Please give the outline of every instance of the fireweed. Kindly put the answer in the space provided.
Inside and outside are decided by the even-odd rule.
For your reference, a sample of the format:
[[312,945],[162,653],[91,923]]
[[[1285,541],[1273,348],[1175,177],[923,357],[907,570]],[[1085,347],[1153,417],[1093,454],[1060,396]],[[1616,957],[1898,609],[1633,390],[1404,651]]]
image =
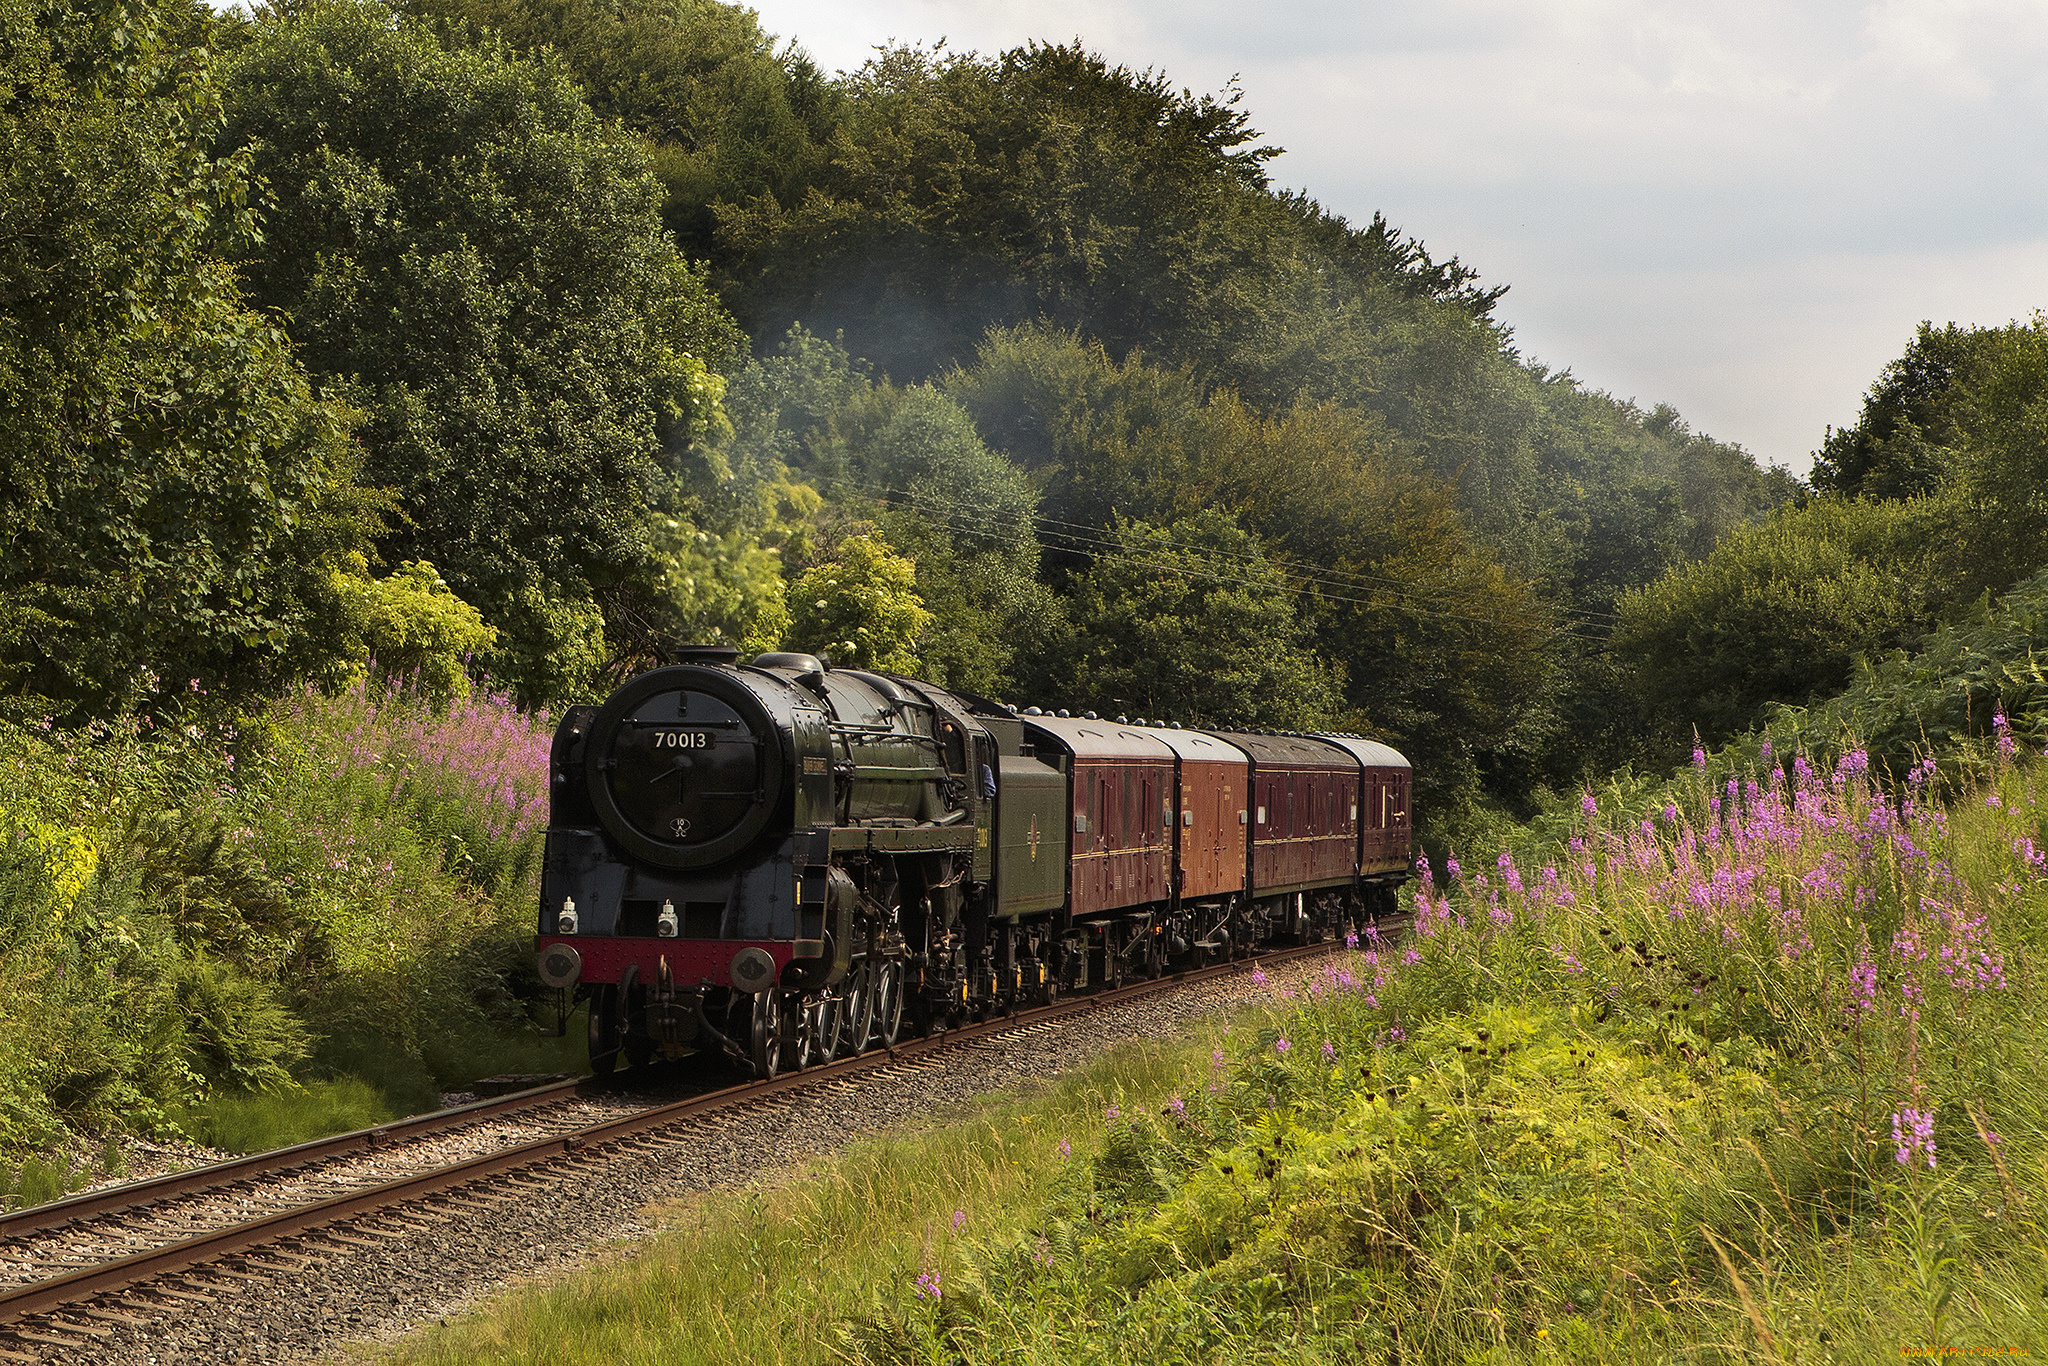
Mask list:
[[1161,1114],[1122,1117],[1071,1161],[1028,1238],[972,1245],[946,1314],[861,1323],[859,1360],[980,1362],[1286,1360],[1655,1359],[1724,1342],[1780,1359],[1856,1361],[1950,1340],[2048,1350],[2038,1312],[2048,1149],[2037,1021],[2048,1017],[2037,966],[2048,910],[2041,776],[2005,752],[1949,812],[1931,800],[1925,776],[1887,796],[1855,749],[1821,766],[1802,755],[1727,782],[1696,765],[1657,821],[1623,817],[1586,796],[1562,845],[1446,864],[1447,882],[1419,860],[1408,943],[1343,954],[1230,1058],[1220,1052]]
[[400,1031],[399,1044],[411,1047],[427,1023],[415,999],[435,974],[485,987],[503,976],[514,948],[525,948],[545,818],[550,727],[546,718],[520,712],[507,697],[480,689],[443,707],[404,690],[359,680],[333,697],[310,691],[275,705],[271,720],[277,774],[270,799],[253,825],[281,861],[296,869],[299,902],[327,942],[329,962],[352,983],[339,1011],[320,1021],[327,1029]]

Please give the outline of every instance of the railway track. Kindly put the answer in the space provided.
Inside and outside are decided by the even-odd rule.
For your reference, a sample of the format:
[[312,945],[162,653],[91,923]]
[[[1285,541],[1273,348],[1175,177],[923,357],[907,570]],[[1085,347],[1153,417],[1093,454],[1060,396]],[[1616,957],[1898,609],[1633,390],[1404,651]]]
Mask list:
[[[764,1082],[752,1082],[660,1105],[597,1094],[589,1081],[565,1082],[364,1131],[105,1190],[0,1217],[0,1279],[15,1282],[0,1289],[0,1361],[42,1361],[90,1346],[93,1340],[164,1317],[202,1311],[206,1304],[302,1273],[329,1252],[359,1253],[394,1244],[435,1223],[477,1214],[503,1201],[546,1190],[569,1171],[684,1143],[703,1123],[787,1093],[906,1076],[950,1065],[946,1054],[983,1041],[1045,1031],[1113,1005],[1334,950],[1328,944],[1277,949],[1243,960],[1161,977],[918,1038]],[[492,1136],[492,1125],[516,1122],[533,1136]],[[591,1116],[592,1103],[613,1112]]]

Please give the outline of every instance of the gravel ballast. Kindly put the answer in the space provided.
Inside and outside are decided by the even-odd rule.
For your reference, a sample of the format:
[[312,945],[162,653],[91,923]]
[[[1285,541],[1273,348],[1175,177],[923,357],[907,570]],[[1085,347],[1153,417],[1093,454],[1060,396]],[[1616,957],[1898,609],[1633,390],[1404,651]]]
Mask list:
[[[463,1312],[517,1282],[562,1274],[653,1231],[647,1207],[701,1191],[776,1180],[805,1159],[900,1124],[920,1121],[981,1096],[1067,1071],[1120,1044],[1176,1033],[1191,1018],[1296,988],[1323,972],[1327,959],[1316,955],[1264,968],[1271,981],[1256,984],[1249,972],[1111,1006],[1033,1032],[977,1041],[862,1075],[765,1099],[753,1108],[698,1120],[636,1140],[625,1149],[533,1168],[484,1197],[466,1194],[461,1208],[413,1209],[336,1228],[337,1240],[309,1234],[285,1258],[254,1251],[234,1279],[198,1271],[170,1283],[195,1298],[161,1305],[149,1324],[92,1321],[101,1336],[84,1348],[47,1350],[48,1360],[175,1366],[335,1360],[349,1344],[394,1341],[416,1329]],[[155,1298],[146,1287],[127,1297],[138,1306]],[[87,1331],[53,1323],[54,1331],[82,1337]],[[145,1318],[144,1309],[115,1306],[115,1312]]]

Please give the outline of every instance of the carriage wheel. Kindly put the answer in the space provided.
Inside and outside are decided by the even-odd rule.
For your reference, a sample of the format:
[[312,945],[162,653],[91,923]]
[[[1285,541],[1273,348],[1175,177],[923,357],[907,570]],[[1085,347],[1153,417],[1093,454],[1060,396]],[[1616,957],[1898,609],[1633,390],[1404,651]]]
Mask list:
[[756,1080],[773,1080],[783,1069],[784,1040],[781,1026],[786,1012],[785,993],[773,988],[753,994],[751,1018],[750,1056]]
[[833,990],[819,995],[805,1008],[810,1054],[805,1065],[828,1062],[837,1050],[840,1015],[838,993]]
[[899,960],[888,960],[881,968],[875,997],[875,1044],[883,1048],[893,1047],[900,1034],[904,1014],[903,965]]
[[656,1050],[655,1042],[649,1035],[634,1028],[634,1021],[644,1021],[647,991],[639,982],[638,963],[628,964],[621,976],[617,991],[619,1010],[617,1029],[620,1050],[629,1066],[642,1069],[652,1063]]
[[816,1009],[791,992],[782,1010],[783,1042],[783,1066],[785,1071],[798,1072],[813,1063],[816,1052]]
[[842,1003],[841,1050],[846,1056],[857,1056],[868,1048],[875,1018],[873,979],[868,960],[863,959],[855,965],[846,982]]

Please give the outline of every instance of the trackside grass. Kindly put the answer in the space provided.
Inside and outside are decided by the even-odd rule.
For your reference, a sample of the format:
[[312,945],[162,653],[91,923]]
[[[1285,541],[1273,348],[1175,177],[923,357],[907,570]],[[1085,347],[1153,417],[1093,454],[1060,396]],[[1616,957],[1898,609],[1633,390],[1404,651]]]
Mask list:
[[1587,796],[1579,829],[1547,857],[1506,854],[1419,887],[1414,938],[1366,950],[1224,1042],[1157,1046],[951,1127],[867,1145],[778,1189],[699,1202],[639,1259],[524,1297],[407,1349],[407,1361],[847,1361],[901,1363],[1547,1362],[1869,1362],[1925,1353],[2048,1353],[2048,1136],[2042,1070],[2048,829],[2041,767],[2016,760],[2010,746],[1961,791],[1935,803],[1924,767],[1895,795],[1874,788],[1858,751],[1821,774],[1802,759],[1712,788],[1702,774],[1647,816],[1609,817]]
[[[1199,1038],[1152,1041],[1110,1052],[1086,1068],[1051,1080],[1035,1094],[1000,1096],[930,1128],[861,1141],[837,1156],[818,1159],[772,1187],[709,1194],[663,1211],[664,1231],[640,1249],[555,1284],[516,1291],[474,1317],[420,1335],[398,1348],[397,1359],[419,1363],[786,1363],[830,1361],[844,1338],[847,1309],[912,1293],[927,1263],[972,1238],[1014,1235],[1036,1216],[1040,1195],[1100,1141],[1107,1113],[1156,1109],[1201,1071],[1214,1045],[1206,1032]],[[1242,1020],[1212,1029],[1217,1042],[1255,1026]]]

